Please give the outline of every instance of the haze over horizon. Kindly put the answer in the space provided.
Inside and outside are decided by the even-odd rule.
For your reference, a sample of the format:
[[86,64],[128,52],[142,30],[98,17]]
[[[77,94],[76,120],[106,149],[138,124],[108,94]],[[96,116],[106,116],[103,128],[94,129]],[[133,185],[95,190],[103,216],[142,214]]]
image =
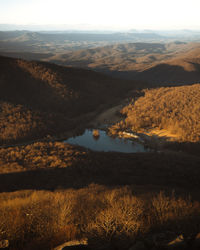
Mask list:
[[42,1],[36,0],[1,0],[0,5],[0,24],[16,25],[20,25],[28,27],[42,27],[42,29],[69,29],[92,30],[118,30],[141,29],[166,30],[189,29],[200,29],[200,18],[199,14],[200,4],[199,0],[192,0],[189,2],[185,0],[168,0],[166,4],[162,1],[156,0],[149,1],[145,0],[138,1],[132,0],[117,1],[111,0],[107,1],[87,0],[83,1],[79,0],[68,1],[62,0],[52,1],[54,0],[46,0]]

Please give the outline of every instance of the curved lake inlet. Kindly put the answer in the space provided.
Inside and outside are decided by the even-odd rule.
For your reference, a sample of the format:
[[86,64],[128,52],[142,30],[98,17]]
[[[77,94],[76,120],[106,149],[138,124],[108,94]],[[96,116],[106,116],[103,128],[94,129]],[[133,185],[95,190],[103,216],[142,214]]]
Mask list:
[[105,131],[101,130],[98,130],[99,134],[98,138],[93,135],[93,131],[87,129],[82,135],[74,137],[72,137],[64,141],[65,142],[70,144],[82,146],[95,151],[99,151],[110,152],[108,151],[117,152],[130,153],[143,152],[147,152],[150,150],[147,148],[142,144],[138,142],[126,139],[117,138],[113,138],[107,135]]

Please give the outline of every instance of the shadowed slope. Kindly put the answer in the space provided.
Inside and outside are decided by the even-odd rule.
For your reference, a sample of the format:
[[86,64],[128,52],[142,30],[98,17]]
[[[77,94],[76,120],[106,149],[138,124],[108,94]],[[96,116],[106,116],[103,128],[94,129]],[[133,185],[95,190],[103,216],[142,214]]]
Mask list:
[[1,130],[1,141],[39,137],[48,134],[55,134],[75,127],[75,123],[80,124],[85,122],[83,116],[82,121],[77,122],[76,118],[78,118],[88,113],[96,111],[100,108],[116,101],[116,99],[122,97],[127,94],[128,90],[133,89],[133,82],[128,82],[117,80],[89,70],[58,66],[54,64],[35,62],[28,62],[23,60],[4,57],[0,57],[0,99],[1,107],[0,111],[1,123],[0,132]]
[[85,187],[92,183],[102,184],[108,186],[115,186],[132,185],[142,192],[160,191],[160,189],[169,190],[175,189],[179,190],[198,190],[200,181],[199,168],[200,158],[198,157],[180,153],[150,153],[144,154],[138,153],[132,154],[114,153],[110,153],[87,151],[83,148],[72,146],[62,142],[48,143],[41,142],[25,146],[4,149],[0,149],[0,161],[1,165],[0,174],[0,192],[8,192],[26,189],[43,190],[53,190],[59,188],[63,189],[70,188],[78,188]]

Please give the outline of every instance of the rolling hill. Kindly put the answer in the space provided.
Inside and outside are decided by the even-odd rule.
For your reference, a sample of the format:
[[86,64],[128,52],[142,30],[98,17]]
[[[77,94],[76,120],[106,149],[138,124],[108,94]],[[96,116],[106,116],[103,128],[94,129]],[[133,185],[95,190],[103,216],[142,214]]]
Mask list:
[[155,33],[135,33],[131,32],[127,33],[122,33],[118,32],[114,33],[101,33],[71,32],[67,31],[59,32],[33,32],[25,30],[19,31],[0,31],[0,52],[14,52],[27,53],[55,53],[53,54],[62,53],[66,53],[66,51],[74,51],[82,49],[94,48],[96,47],[119,43],[138,42],[148,42],[159,41],[163,39],[162,36]]
[[[22,60],[5,57],[0,57],[0,116],[1,120],[0,135],[0,140],[5,142],[8,141],[18,141],[42,136],[68,130],[76,127],[75,123],[81,125],[87,120],[85,114],[91,114],[104,107],[114,102],[119,98],[125,96],[134,86],[133,82],[117,80],[99,73],[94,72],[90,70],[79,69],[59,66],[54,64]],[[77,119],[81,120],[77,123]]]
[[139,131],[146,132],[151,131],[151,134],[160,134],[158,133],[153,133],[164,130],[165,132],[165,137],[171,137],[171,133],[177,141],[186,142],[191,142],[195,143],[200,141],[200,115],[199,117],[200,109],[200,84],[195,84],[193,85],[174,87],[160,88],[148,90],[145,90],[144,96],[139,98],[133,103],[131,103],[122,109],[121,113],[127,117],[118,124],[114,126],[114,130],[123,130],[130,129],[133,131]]
[[171,85],[191,84],[192,83],[199,82],[200,78],[200,55],[200,43],[186,43],[177,41],[172,43],[137,43],[119,44],[85,50],[81,50],[73,52],[59,54],[47,59],[53,62],[65,65],[79,66],[85,68],[90,68],[116,76],[125,79],[135,79],[149,82],[150,86]]
[[58,33],[33,32],[27,31],[4,32],[0,31],[0,55],[29,60],[39,60],[54,63],[65,66],[70,66],[88,69],[92,69],[119,78],[133,80],[138,80],[148,82],[148,87],[163,86],[170,86],[188,84],[192,84],[200,81],[200,73],[199,69],[200,57],[200,43],[196,42],[190,42],[180,38],[180,41],[166,37],[165,38],[156,34],[150,33],[113,33],[109,34],[79,33],[70,33],[68,32]]
[[[51,52],[53,40],[48,33],[49,44],[40,40],[42,36],[36,33],[21,32],[20,36],[7,38],[0,43],[14,49],[7,52],[10,56],[23,57],[30,59],[52,60],[50,62],[28,61],[0,56],[0,235],[0,248],[4,243],[9,244],[9,249],[58,249],[58,244],[74,243],[74,239],[87,238],[88,249],[114,249],[118,250],[139,249],[199,249],[200,227],[200,156],[200,84],[175,87],[149,88],[149,86],[172,85],[184,85],[188,80],[190,84],[199,77],[199,44],[189,44],[177,42],[168,44],[150,43],[120,44],[88,50],[81,50],[64,54]],[[121,121],[110,128],[110,132],[132,135],[132,139],[148,147],[149,151],[141,153],[97,152],[75,145],[68,144],[64,138],[80,133],[96,119],[96,124],[113,124],[115,116]],[[166,134],[174,133],[177,141],[163,147],[151,147],[150,143],[160,143],[166,139],[156,137],[152,132],[165,130]],[[117,78],[102,74],[102,72],[129,79],[145,79],[149,83]],[[15,43],[22,49],[17,51],[12,47]],[[147,88],[142,97],[139,89]],[[57,46],[64,51],[63,43]],[[145,136],[149,138],[149,144],[146,143]],[[68,248],[77,249],[74,245]],[[176,152],[172,152],[174,144]],[[56,62],[64,66],[58,65],[51,62]],[[76,46],[82,44],[77,41]],[[97,44],[93,41],[90,45]]]

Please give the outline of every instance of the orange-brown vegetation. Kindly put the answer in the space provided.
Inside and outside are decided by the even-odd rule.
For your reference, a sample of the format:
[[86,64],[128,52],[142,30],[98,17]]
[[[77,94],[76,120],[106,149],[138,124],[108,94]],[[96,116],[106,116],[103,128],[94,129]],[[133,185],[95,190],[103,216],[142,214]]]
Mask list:
[[13,147],[5,148],[0,148],[0,159],[1,167],[0,172],[3,173],[31,170],[43,169],[54,168],[65,168],[71,166],[77,162],[81,163],[80,162],[84,160],[86,153],[82,150],[77,150],[73,146],[59,142],[50,142],[46,143],[37,142],[32,144],[24,146]]
[[55,189],[58,187],[66,188],[73,187],[82,187],[94,182],[95,183],[109,185],[129,185],[133,184],[142,186],[151,185],[158,188],[182,189],[199,188],[200,176],[199,172],[200,158],[196,156],[191,156],[180,153],[159,153],[161,154],[151,153],[143,154],[139,153],[131,154],[94,152],[60,142],[38,142],[28,145],[5,148],[0,148],[0,192],[26,189]]
[[[118,97],[122,94],[121,91],[125,92],[132,87],[130,81],[123,85],[123,90],[120,86],[122,82],[120,81],[89,70],[77,69],[69,67],[64,67],[53,64],[38,62],[30,62],[22,60],[3,57],[0,57],[1,72],[1,77],[0,81],[1,85],[1,99],[12,102],[25,105],[39,110],[55,112],[66,112],[66,115],[76,116],[83,112],[94,111],[97,107],[94,105],[99,105],[103,102],[113,101],[113,97]],[[108,95],[112,92],[112,97]]]
[[93,137],[95,138],[99,138],[100,134],[99,135],[99,130],[95,129],[94,129],[92,133],[93,133]]
[[92,184],[86,188],[78,190],[71,189],[64,191],[58,191],[52,192],[46,191],[23,191],[15,193],[0,195],[0,239],[9,239],[11,248],[9,249],[50,249],[61,243],[81,237],[87,237],[89,245],[92,249],[100,249],[100,247],[105,246],[109,249],[127,249],[138,239],[147,238],[151,239],[146,242],[147,247],[154,246],[154,240],[150,238],[153,232],[158,233],[169,231],[173,232],[174,237],[182,233],[187,240],[192,234],[195,238],[200,229],[200,203],[191,201],[190,199],[178,198],[173,195],[167,196],[162,193],[146,199],[135,196],[133,192],[130,188],[114,188],[109,190],[102,186]]
[[191,86],[164,88],[145,90],[144,97],[140,97],[135,102],[131,103],[122,110],[122,114],[126,116],[125,120],[114,126],[112,129],[114,131],[128,128],[134,131],[147,131],[153,128],[164,129],[178,136],[179,140],[183,141],[196,142],[200,140],[200,118],[199,114],[200,110],[200,84],[196,84]]
[[[179,153],[167,153],[129,154],[94,152],[60,142],[38,142],[28,145],[0,149],[0,239],[9,239],[12,249],[48,249],[66,241],[81,237],[87,237],[93,249],[98,249],[99,245],[105,244],[120,249],[126,249],[139,238],[143,238],[152,233],[170,230],[176,235],[183,234],[187,237],[200,231],[199,212],[200,207],[199,203],[185,198],[178,198],[169,194],[175,189],[178,195],[186,195],[184,190],[188,190],[187,194],[191,194],[194,200],[199,200],[198,194],[200,179],[199,167],[200,158]],[[161,190],[165,190],[167,195],[156,195]]]
[[1,108],[0,117],[1,122],[0,123],[0,141],[3,142],[7,142],[15,140],[20,140],[20,139],[25,137],[29,138],[33,136],[35,134],[37,134],[44,130],[45,125],[42,121],[41,116],[36,112],[30,112],[32,111],[26,108],[21,105],[14,105],[10,103],[2,102],[0,104]]
[[87,114],[94,116],[97,111],[106,107],[119,98],[125,96],[128,91],[133,88],[132,82],[127,82],[122,85],[120,80],[116,80],[98,73],[87,70],[63,67],[52,64],[37,62],[28,62],[23,60],[0,57],[0,118],[1,116],[0,138],[1,142],[22,141],[39,138],[49,134],[54,135],[70,130],[78,125],[83,126],[88,120]]
[[[199,197],[200,179],[200,159],[199,154],[191,155],[180,152],[138,153],[132,154],[95,152],[61,142],[51,141],[33,142],[28,145],[28,140],[39,138],[48,135],[54,135],[77,128],[83,127],[96,113],[130,93],[133,87],[132,82],[119,81],[88,70],[68,68],[46,63],[28,62],[21,60],[0,57],[0,143],[27,142],[21,145],[0,148],[0,240],[9,240],[10,249],[50,249],[69,240],[86,237],[91,249],[99,249],[104,245],[107,249],[126,250],[138,240],[144,242],[146,249],[164,249],[154,241],[154,234],[170,232],[174,238],[182,234],[186,243],[191,244],[196,235],[200,232],[200,201]],[[119,130],[145,131],[153,128],[162,129],[177,134],[183,144],[188,141],[195,146],[200,136],[200,121],[199,117],[200,107],[200,84],[191,86],[146,90],[145,95],[132,102],[122,110],[125,120],[113,126],[113,133]],[[148,50],[163,49],[155,45],[149,45]],[[153,56],[147,60],[155,60]]]

